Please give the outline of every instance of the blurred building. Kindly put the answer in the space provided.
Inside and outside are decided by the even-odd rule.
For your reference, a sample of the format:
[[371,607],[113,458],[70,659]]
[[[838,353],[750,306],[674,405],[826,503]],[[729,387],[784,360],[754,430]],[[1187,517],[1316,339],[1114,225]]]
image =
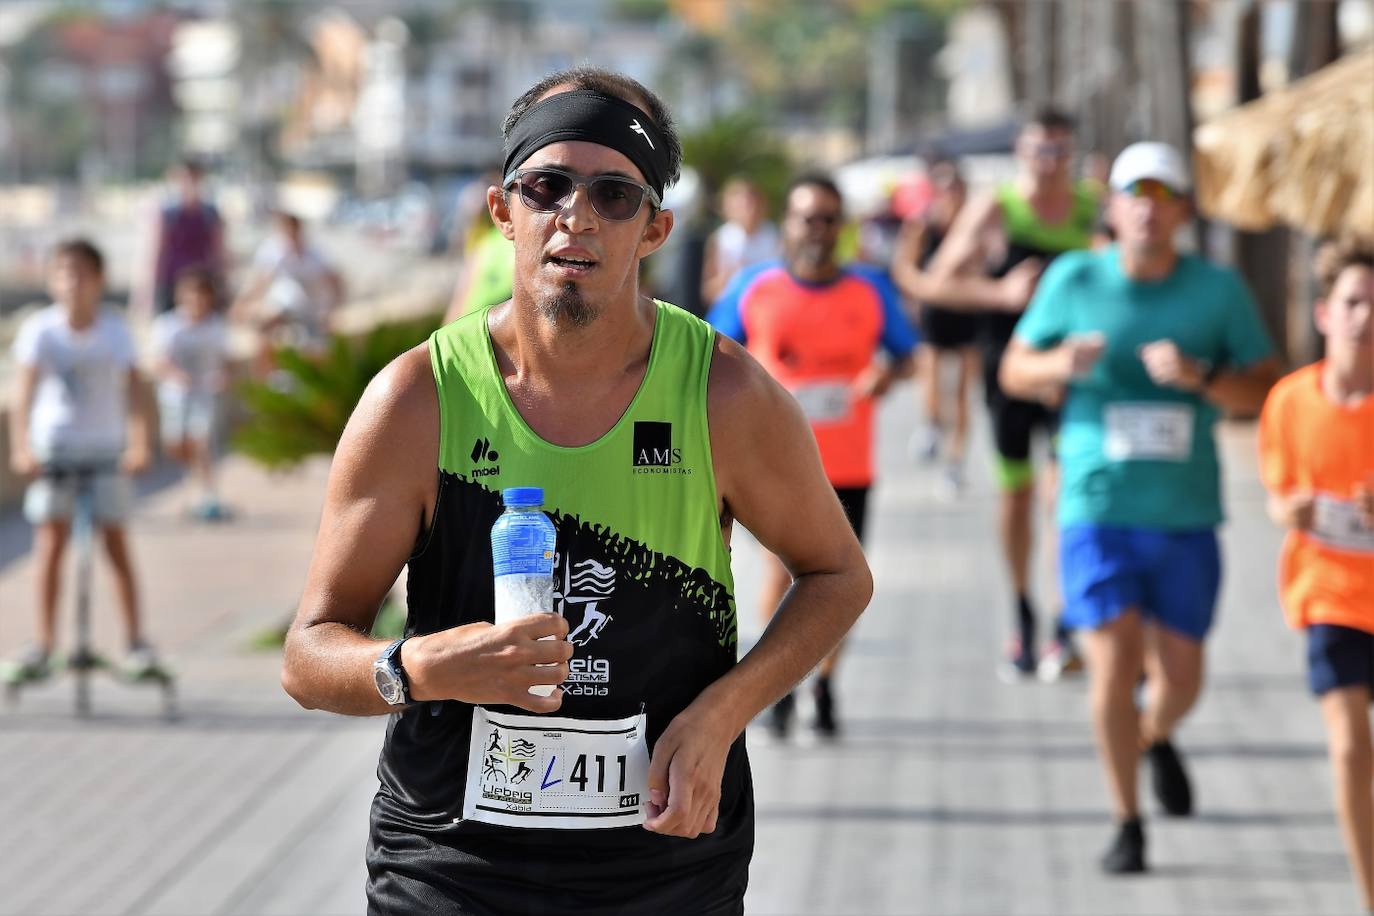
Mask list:
[[436,174],[477,171],[500,159],[500,125],[513,100],[527,87],[552,70],[591,61],[651,82],[666,48],[663,30],[658,24],[620,21],[604,13],[605,2],[540,1],[506,6],[493,4],[464,10],[451,20],[451,28],[439,34],[422,34],[397,16],[368,17],[340,5],[312,16],[300,27],[311,54],[302,64],[298,91],[281,134],[280,157],[293,166],[342,170],[356,168],[360,179],[374,191],[394,186],[408,173]]

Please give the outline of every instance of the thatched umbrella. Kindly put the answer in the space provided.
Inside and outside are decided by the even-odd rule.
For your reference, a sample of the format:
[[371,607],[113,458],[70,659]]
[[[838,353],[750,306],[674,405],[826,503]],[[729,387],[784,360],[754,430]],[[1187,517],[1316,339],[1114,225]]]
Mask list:
[[1204,213],[1250,230],[1264,230],[1280,222],[1301,228],[1318,237],[1352,233],[1374,240],[1374,47],[1349,55],[1282,90],[1268,94],[1197,127],[1194,136],[1199,205]]

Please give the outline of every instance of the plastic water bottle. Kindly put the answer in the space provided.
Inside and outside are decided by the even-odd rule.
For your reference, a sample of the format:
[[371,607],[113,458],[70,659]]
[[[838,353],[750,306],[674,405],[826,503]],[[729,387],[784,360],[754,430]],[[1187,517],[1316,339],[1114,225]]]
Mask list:
[[[553,574],[556,538],[555,526],[542,509],[544,495],[542,487],[514,487],[502,490],[505,510],[493,526],[491,534],[495,590],[495,621],[497,625],[531,614],[553,613]],[[533,685],[528,691],[533,695],[550,696],[554,685]]]

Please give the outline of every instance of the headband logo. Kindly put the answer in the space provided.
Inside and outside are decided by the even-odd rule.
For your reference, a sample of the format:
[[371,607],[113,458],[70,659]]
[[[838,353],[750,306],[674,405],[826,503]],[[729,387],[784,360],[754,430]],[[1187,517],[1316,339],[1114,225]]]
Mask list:
[[629,126],[631,130],[641,135],[649,145],[651,149],[655,149],[654,145],[646,131],[640,124],[636,117]]

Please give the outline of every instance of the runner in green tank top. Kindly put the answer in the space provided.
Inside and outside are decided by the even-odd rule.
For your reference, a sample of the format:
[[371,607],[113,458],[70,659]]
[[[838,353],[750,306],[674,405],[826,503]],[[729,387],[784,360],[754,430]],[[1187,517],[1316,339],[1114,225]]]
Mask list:
[[[1044,108],[1024,125],[1016,141],[1017,178],[964,207],[932,264],[924,298],[946,307],[980,310],[984,391],[993,433],[995,479],[1001,491],[999,534],[1012,594],[1014,629],[1000,671],[1008,680],[1037,674],[1046,681],[1083,668],[1067,630],[1057,618],[1052,641],[1037,659],[1037,621],[1030,590],[1034,505],[1034,471],[1031,461],[1032,438],[1037,428],[1052,437],[1058,424],[1054,405],[1008,397],[998,383],[999,364],[1021,313],[1026,309],[1043,267],[1059,253],[1090,247],[1100,208],[1099,191],[1088,182],[1075,182],[1072,176],[1074,121],[1062,112]],[[1053,491],[1056,485],[1051,473],[1045,489]]]
[[[753,841],[753,801],[743,736],[746,723],[789,690],[837,644],[871,597],[872,582],[861,549],[824,474],[810,429],[792,399],[742,349],[685,312],[639,294],[639,262],[663,245],[674,224],[660,197],[679,172],[681,151],[669,114],[651,91],[619,74],[583,67],[547,77],[517,100],[504,126],[507,159],[502,186],[488,189],[488,210],[516,251],[513,299],[450,324],[387,367],[370,385],[336,452],[312,568],[286,651],[282,683],[298,703],[349,715],[390,715],[368,845],[369,913],[742,913]],[[501,512],[501,488],[540,485],[556,532],[555,611],[493,626],[491,526]],[[729,542],[736,519],[792,570],[796,581],[758,644],[738,661]],[[402,569],[408,567],[407,638],[389,644],[367,635],[378,605]],[[547,698],[529,693],[534,685],[562,685]]]

